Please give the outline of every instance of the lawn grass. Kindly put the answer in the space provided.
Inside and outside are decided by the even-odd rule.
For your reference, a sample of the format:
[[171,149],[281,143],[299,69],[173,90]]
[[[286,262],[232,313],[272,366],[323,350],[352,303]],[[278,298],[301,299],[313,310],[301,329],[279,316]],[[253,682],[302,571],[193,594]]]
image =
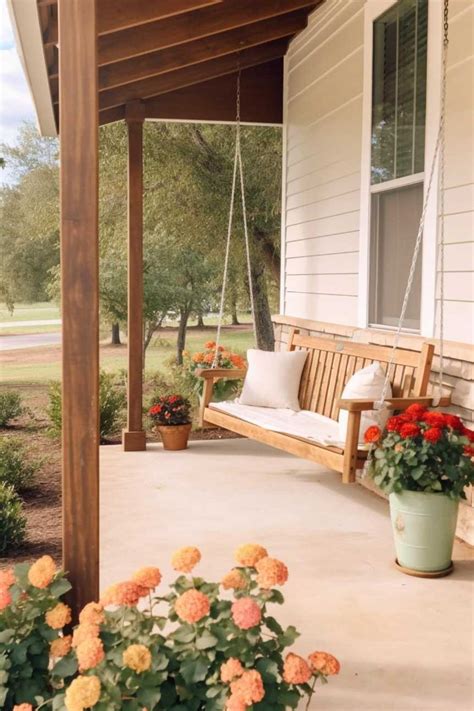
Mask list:
[[55,320],[60,318],[60,311],[58,305],[51,302],[42,302],[33,304],[16,304],[12,314],[4,305],[0,306],[0,322],[6,323],[11,322],[25,321],[42,320]]
[[[1,370],[2,382],[10,387],[20,384],[31,383],[45,384],[50,381],[60,379],[61,365],[61,355],[59,346],[45,346],[41,348],[32,348],[3,353]],[[147,373],[166,370],[170,361],[176,356],[176,329],[163,329],[158,331],[147,350],[145,368]],[[232,350],[244,354],[247,349],[253,345],[253,336],[251,328],[227,327],[222,332],[221,344]],[[108,372],[114,372],[127,368],[127,346],[111,346],[104,341],[100,348],[101,367]],[[215,332],[214,328],[199,329],[189,328],[186,349],[190,352],[201,350],[206,341],[215,339]]]

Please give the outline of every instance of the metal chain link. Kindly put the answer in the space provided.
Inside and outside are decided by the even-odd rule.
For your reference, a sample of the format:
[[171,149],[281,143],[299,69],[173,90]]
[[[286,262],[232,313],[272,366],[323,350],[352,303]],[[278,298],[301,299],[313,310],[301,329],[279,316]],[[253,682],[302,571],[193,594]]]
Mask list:
[[439,186],[440,194],[440,235],[438,244],[440,259],[439,267],[440,289],[439,324],[439,348],[440,360],[438,384],[438,392],[434,399],[436,405],[442,395],[444,362],[444,350],[443,346],[444,332],[444,199],[445,119],[447,76],[448,30],[448,6],[449,0],[444,0],[444,34],[442,60],[442,78],[440,116],[439,127],[426,190],[416,241],[400,316],[389,362],[387,366],[384,384],[380,400],[375,405],[378,411],[384,407],[391,379],[396,353],[398,347],[415,274],[417,261],[422,242],[425,220],[434,178],[438,155],[440,156],[440,182]]
[[249,288],[251,311],[255,334],[255,311],[251,265],[250,243],[248,232],[244,182],[243,167],[242,163],[240,134],[241,122],[240,106],[241,104],[241,71],[239,67],[237,78],[236,97],[236,134],[232,185],[228,225],[221,296],[217,327],[215,351],[212,368],[216,368],[218,363],[220,341],[225,305],[225,298],[228,275],[228,270],[230,254],[230,249],[234,211],[237,171],[239,169],[244,232],[247,266]]

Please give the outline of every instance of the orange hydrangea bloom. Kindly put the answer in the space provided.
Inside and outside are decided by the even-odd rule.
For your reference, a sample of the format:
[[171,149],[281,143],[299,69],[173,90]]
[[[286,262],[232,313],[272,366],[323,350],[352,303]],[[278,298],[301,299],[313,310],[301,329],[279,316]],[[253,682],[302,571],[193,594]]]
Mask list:
[[237,569],[232,569],[231,571],[224,575],[221,581],[221,584],[224,589],[237,589],[235,590],[244,589],[247,585],[247,581],[245,577],[242,572]]
[[53,609],[48,611],[45,616],[45,620],[47,625],[53,629],[62,629],[66,625],[70,623],[72,618],[71,613],[71,609],[66,604],[59,602]]
[[60,637],[52,641],[50,647],[50,656],[54,658],[60,658],[66,656],[70,652],[72,645],[72,638],[69,634],[68,636]]
[[34,563],[32,565],[29,570],[28,575],[29,582],[35,587],[42,589],[46,588],[52,581],[56,573],[56,566],[51,556],[45,555],[40,558]]
[[194,353],[192,357],[193,362],[197,363],[202,362],[203,358],[204,358],[204,354],[200,352],[196,352],[198,353]]
[[65,694],[65,704],[68,711],[82,711],[94,706],[99,701],[101,692],[101,685],[98,676],[79,676],[72,681]]
[[223,683],[229,683],[235,679],[236,677],[240,677],[243,673],[244,669],[239,659],[233,658],[229,658],[226,662],[222,664],[220,671],[220,678]]
[[0,571],[0,588],[4,587],[8,588],[15,583],[16,579],[15,578],[14,572],[12,568],[8,568]]
[[289,684],[304,684],[308,682],[312,675],[311,669],[305,659],[293,653],[289,653],[286,657],[284,664],[283,677],[284,681]]
[[87,624],[100,625],[104,622],[105,617],[103,605],[100,603],[95,602],[91,602],[86,604],[82,610],[79,615],[79,622]]
[[210,603],[209,599],[206,595],[195,589],[191,589],[182,594],[177,600],[175,604],[175,610],[180,619],[189,623],[194,623],[198,621],[209,614],[210,608]]
[[232,604],[232,617],[235,624],[241,629],[246,630],[258,625],[261,620],[261,609],[252,597],[245,597],[237,600]]
[[3,586],[0,586],[0,611],[1,611],[11,604],[12,600],[11,594],[10,593],[7,587]]
[[31,704],[27,703],[21,703],[23,704],[18,704],[13,707],[13,711],[33,711],[33,707]]
[[226,705],[226,711],[245,711],[248,707],[246,703],[239,697],[235,695],[231,695],[228,699]]
[[267,551],[263,546],[256,544],[244,544],[239,546],[235,552],[236,561],[241,565],[247,567],[255,567],[257,562],[268,555]]
[[197,547],[187,546],[179,549],[174,553],[171,560],[173,568],[179,572],[190,573],[193,569],[201,560],[201,553]]
[[282,585],[288,580],[288,569],[284,563],[276,559],[267,556],[261,559],[256,563],[255,567],[257,571],[257,582],[260,587],[264,589],[269,589],[276,585]]
[[123,664],[137,673],[141,673],[150,669],[152,662],[152,657],[150,651],[146,646],[139,644],[135,644],[129,646],[123,653]]
[[315,651],[308,657],[310,666],[313,672],[318,672],[324,675],[335,675],[339,673],[340,669],[340,663],[334,656],[326,652],[319,651]]
[[205,343],[204,346],[207,349],[211,349],[215,348],[216,344],[214,341],[209,341]]
[[132,580],[140,586],[148,589],[149,590],[153,590],[160,584],[162,577],[161,573],[159,569],[155,567],[143,567],[135,572],[133,576],[132,575]]
[[83,642],[88,639],[98,637],[100,631],[98,625],[89,623],[82,623],[76,627],[73,632],[72,643],[72,647],[75,648],[79,646]]
[[113,585],[106,589],[101,599],[101,603],[105,606],[109,605],[126,606],[135,606],[141,597],[148,595],[148,589],[143,587],[132,581],[125,581]]
[[98,638],[87,638],[76,647],[76,654],[79,666],[79,671],[85,671],[93,668],[102,662],[105,657],[105,655],[102,641]]
[[262,678],[259,672],[255,670],[246,670],[239,679],[236,680],[231,683],[231,691],[233,695],[241,699],[248,706],[261,701],[264,697],[265,693]]

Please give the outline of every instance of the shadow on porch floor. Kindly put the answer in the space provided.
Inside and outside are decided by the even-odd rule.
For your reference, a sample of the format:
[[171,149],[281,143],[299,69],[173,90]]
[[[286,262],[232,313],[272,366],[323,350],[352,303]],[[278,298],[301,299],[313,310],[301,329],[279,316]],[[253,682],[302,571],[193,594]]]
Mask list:
[[342,670],[318,695],[311,708],[344,711],[439,710],[468,711],[472,708],[473,656],[470,623],[474,609],[472,548],[456,542],[454,558],[459,563],[453,576],[436,581],[405,577],[392,567],[393,553],[387,503],[359,486],[343,487],[337,474],[254,442],[240,439],[193,442],[185,452],[164,452],[159,445],[149,445],[147,452],[123,453],[118,446],[101,447],[101,587],[129,576],[139,565],[157,564],[169,580],[172,572],[168,564],[172,551],[183,545],[197,545],[204,555],[198,572],[217,581],[232,565],[232,552],[240,542],[261,542],[275,556],[287,562],[291,576],[284,590],[287,603],[279,613],[285,623],[295,624],[302,634],[294,650],[306,654],[317,648],[332,652],[341,660]]

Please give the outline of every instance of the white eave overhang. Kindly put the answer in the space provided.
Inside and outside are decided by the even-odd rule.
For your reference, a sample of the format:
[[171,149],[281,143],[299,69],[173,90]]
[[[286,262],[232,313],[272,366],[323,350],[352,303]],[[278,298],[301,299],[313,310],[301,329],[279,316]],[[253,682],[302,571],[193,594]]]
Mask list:
[[17,50],[32,98],[36,114],[38,130],[42,136],[57,136],[57,131],[43,46],[41,27],[36,0],[7,0]]

